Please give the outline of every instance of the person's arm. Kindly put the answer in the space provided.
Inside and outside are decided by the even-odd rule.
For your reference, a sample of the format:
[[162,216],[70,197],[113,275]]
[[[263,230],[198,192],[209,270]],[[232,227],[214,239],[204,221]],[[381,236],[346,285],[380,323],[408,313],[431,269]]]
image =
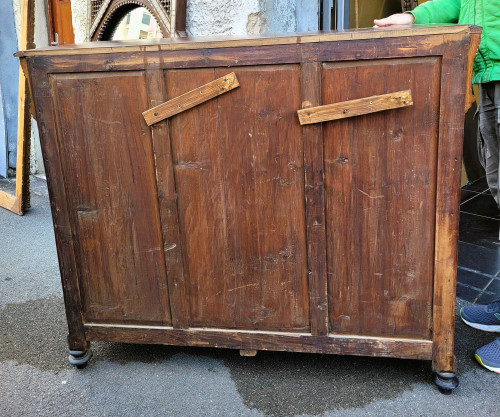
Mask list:
[[374,20],[374,24],[379,27],[395,25],[413,24],[444,23],[454,23],[458,22],[460,12],[461,0],[434,0],[423,3],[412,11],[408,13],[395,14],[383,19]]

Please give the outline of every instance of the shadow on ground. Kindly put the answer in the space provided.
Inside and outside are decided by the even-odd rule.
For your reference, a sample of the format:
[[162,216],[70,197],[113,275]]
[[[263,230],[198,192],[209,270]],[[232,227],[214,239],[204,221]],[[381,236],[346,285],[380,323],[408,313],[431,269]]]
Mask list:
[[[196,357],[207,357],[223,363],[229,370],[231,377],[246,407],[270,416],[307,414],[314,415],[341,408],[360,407],[381,399],[394,399],[417,383],[428,383],[430,389],[434,389],[431,376],[431,364],[427,361],[422,361],[278,352],[261,352],[254,358],[240,357],[238,351],[223,349],[193,348],[164,346],[92,343],[94,357],[86,371],[92,372],[93,366],[99,366],[99,361],[109,361],[122,364],[133,362],[160,364],[180,352]],[[52,297],[8,306],[0,311],[0,333],[2,340],[0,347],[0,362],[12,360],[20,364],[29,364],[39,369],[56,372],[71,369],[67,362],[66,325],[62,298]],[[456,350],[460,374],[478,368],[472,357],[476,348],[492,340],[492,336],[472,329],[457,321],[456,332]],[[218,370],[206,369],[210,372]]]

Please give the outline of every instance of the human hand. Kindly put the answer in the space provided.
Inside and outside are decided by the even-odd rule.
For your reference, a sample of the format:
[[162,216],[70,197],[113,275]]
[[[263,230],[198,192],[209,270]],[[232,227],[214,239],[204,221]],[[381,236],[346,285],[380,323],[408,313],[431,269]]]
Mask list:
[[412,25],[415,19],[411,13],[398,13],[382,19],[375,19],[374,21],[375,27],[385,27],[395,25]]

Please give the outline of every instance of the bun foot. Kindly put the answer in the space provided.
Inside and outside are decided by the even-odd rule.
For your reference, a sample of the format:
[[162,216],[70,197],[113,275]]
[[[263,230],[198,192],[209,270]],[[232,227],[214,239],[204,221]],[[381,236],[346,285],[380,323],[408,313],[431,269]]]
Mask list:
[[435,384],[437,385],[441,393],[446,395],[450,395],[455,388],[459,385],[459,381],[455,373],[451,372],[436,372],[434,379]]
[[75,366],[79,369],[81,369],[85,368],[88,362],[92,356],[92,351],[89,349],[85,351],[70,350],[69,353],[68,360],[70,364]]

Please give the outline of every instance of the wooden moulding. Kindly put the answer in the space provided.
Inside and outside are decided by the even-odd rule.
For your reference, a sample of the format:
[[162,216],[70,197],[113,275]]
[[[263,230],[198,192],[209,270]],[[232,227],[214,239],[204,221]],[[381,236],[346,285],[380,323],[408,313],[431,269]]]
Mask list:
[[356,116],[409,106],[413,105],[411,91],[407,90],[393,93],[368,97],[360,99],[320,106],[302,109],[297,111],[299,118],[300,124],[303,125],[343,119]]
[[164,344],[178,346],[216,347],[238,349],[245,351],[260,350],[304,352],[309,353],[340,354],[371,356],[396,357],[410,359],[430,360],[432,356],[432,341],[419,339],[368,337],[370,336],[342,335],[314,336],[309,333],[273,332],[199,328],[179,329],[163,326],[115,325],[86,323],[84,327],[87,340],[95,340],[112,342],[133,343]]
[[170,100],[144,112],[143,115],[148,126],[192,108],[213,98],[239,87],[239,83],[235,73],[233,72],[175,98]]

